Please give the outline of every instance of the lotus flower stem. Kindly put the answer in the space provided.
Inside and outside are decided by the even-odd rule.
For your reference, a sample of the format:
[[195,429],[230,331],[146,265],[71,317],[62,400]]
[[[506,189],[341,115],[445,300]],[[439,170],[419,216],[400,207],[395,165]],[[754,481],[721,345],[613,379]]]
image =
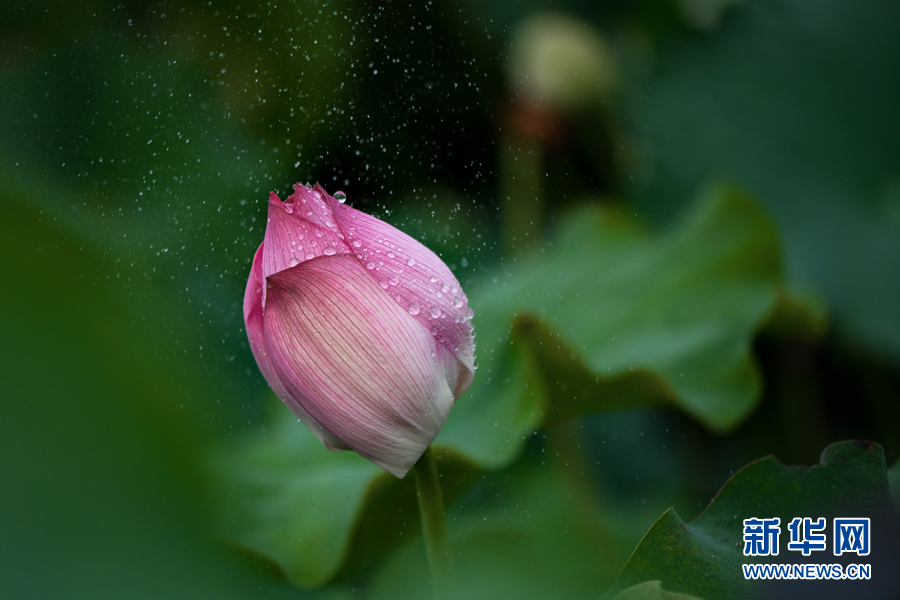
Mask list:
[[443,600],[448,597],[455,583],[455,578],[448,540],[442,491],[438,472],[433,453],[430,446],[412,468],[414,472],[424,540],[436,599]]

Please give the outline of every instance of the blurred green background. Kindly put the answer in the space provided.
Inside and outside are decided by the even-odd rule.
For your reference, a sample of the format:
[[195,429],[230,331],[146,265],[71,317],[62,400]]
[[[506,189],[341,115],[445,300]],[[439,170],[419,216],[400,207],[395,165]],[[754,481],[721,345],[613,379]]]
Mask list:
[[[444,436],[451,531],[472,597],[597,597],[608,589],[644,533],[670,505],[687,521],[695,518],[734,471],[769,453],[788,463],[815,464],[827,443],[854,438],[875,440],[893,465],[900,455],[900,99],[900,5],[892,1],[708,0],[612,0],[605,2],[304,2],[130,2],[38,0],[0,4],[0,450],[0,597],[9,598],[93,598],[422,597],[423,555],[410,490],[339,454],[321,467],[335,501],[353,499],[330,511],[334,526],[286,560],[234,524],[252,511],[227,482],[252,480],[263,500],[277,497],[280,481],[300,477],[281,508],[260,510],[273,526],[322,495],[304,476],[304,432],[277,424],[284,415],[255,366],[244,334],[241,307],[251,257],[264,235],[267,192],[287,193],[294,181],[316,183],[422,240],[452,267],[474,307],[480,367],[473,392],[459,401]],[[261,485],[249,455],[282,474]],[[304,513],[289,533],[306,532],[320,517]]]

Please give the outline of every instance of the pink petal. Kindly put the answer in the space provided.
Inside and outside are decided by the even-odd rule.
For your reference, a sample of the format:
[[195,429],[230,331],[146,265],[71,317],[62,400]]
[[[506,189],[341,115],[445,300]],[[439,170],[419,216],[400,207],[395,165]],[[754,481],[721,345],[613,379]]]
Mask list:
[[439,433],[455,400],[451,385],[458,386],[457,359],[436,343],[427,330],[382,289],[353,255],[338,255],[308,261],[270,277],[265,319],[265,336],[275,369],[287,392],[303,409],[349,447],[397,477],[403,477]]
[[263,243],[255,253],[244,299],[244,313],[245,325],[251,349],[262,374],[275,393],[317,436],[326,447],[332,450],[340,450],[348,448],[319,424],[297,403],[289,397],[276,372],[266,347],[263,312],[263,293],[265,288],[262,272]]
[[390,225],[376,218],[338,202],[317,184],[314,190],[321,193],[332,210],[337,226],[343,234],[350,251],[354,253],[383,290],[414,318],[457,358],[461,365],[455,396],[459,397],[468,387],[474,375],[475,348],[468,301],[458,281],[444,262],[424,245]]
[[270,196],[262,265],[264,278],[311,259],[322,256],[351,253],[344,240],[344,235],[337,226],[330,207],[326,202],[323,191],[309,189],[299,183],[294,186],[294,193],[283,203],[273,191]]

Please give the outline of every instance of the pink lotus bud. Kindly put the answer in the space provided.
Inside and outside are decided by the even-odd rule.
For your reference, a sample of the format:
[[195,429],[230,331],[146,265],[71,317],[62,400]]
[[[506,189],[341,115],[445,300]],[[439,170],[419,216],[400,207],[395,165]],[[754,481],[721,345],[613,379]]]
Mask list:
[[262,373],[279,398],[332,450],[351,449],[401,479],[436,437],[445,422],[454,403],[468,388],[474,376],[474,343],[467,298],[449,268],[425,246],[390,225],[339,202],[318,185],[314,189],[296,183],[293,194],[284,202],[271,192],[265,238],[254,257],[244,300],[244,317],[250,345]]

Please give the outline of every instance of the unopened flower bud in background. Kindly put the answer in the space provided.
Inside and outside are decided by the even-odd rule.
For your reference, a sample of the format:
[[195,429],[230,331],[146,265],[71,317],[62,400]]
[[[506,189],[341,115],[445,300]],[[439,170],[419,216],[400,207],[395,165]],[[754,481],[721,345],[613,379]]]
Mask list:
[[575,111],[609,96],[616,84],[617,77],[614,63],[603,37],[572,17],[543,14],[530,17],[518,26],[513,40],[508,72],[510,86],[516,97],[538,105],[547,105],[558,110]]
[[468,300],[450,269],[427,247],[388,224],[340,202],[318,185],[314,188],[297,184],[292,195],[283,202],[272,192],[264,240],[254,257],[244,301],[245,323],[252,351],[263,375],[279,397],[331,450],[351,449],[397,477],[403,477],[439,433],[456,399],[467,390],[474,376],[474,339]]

